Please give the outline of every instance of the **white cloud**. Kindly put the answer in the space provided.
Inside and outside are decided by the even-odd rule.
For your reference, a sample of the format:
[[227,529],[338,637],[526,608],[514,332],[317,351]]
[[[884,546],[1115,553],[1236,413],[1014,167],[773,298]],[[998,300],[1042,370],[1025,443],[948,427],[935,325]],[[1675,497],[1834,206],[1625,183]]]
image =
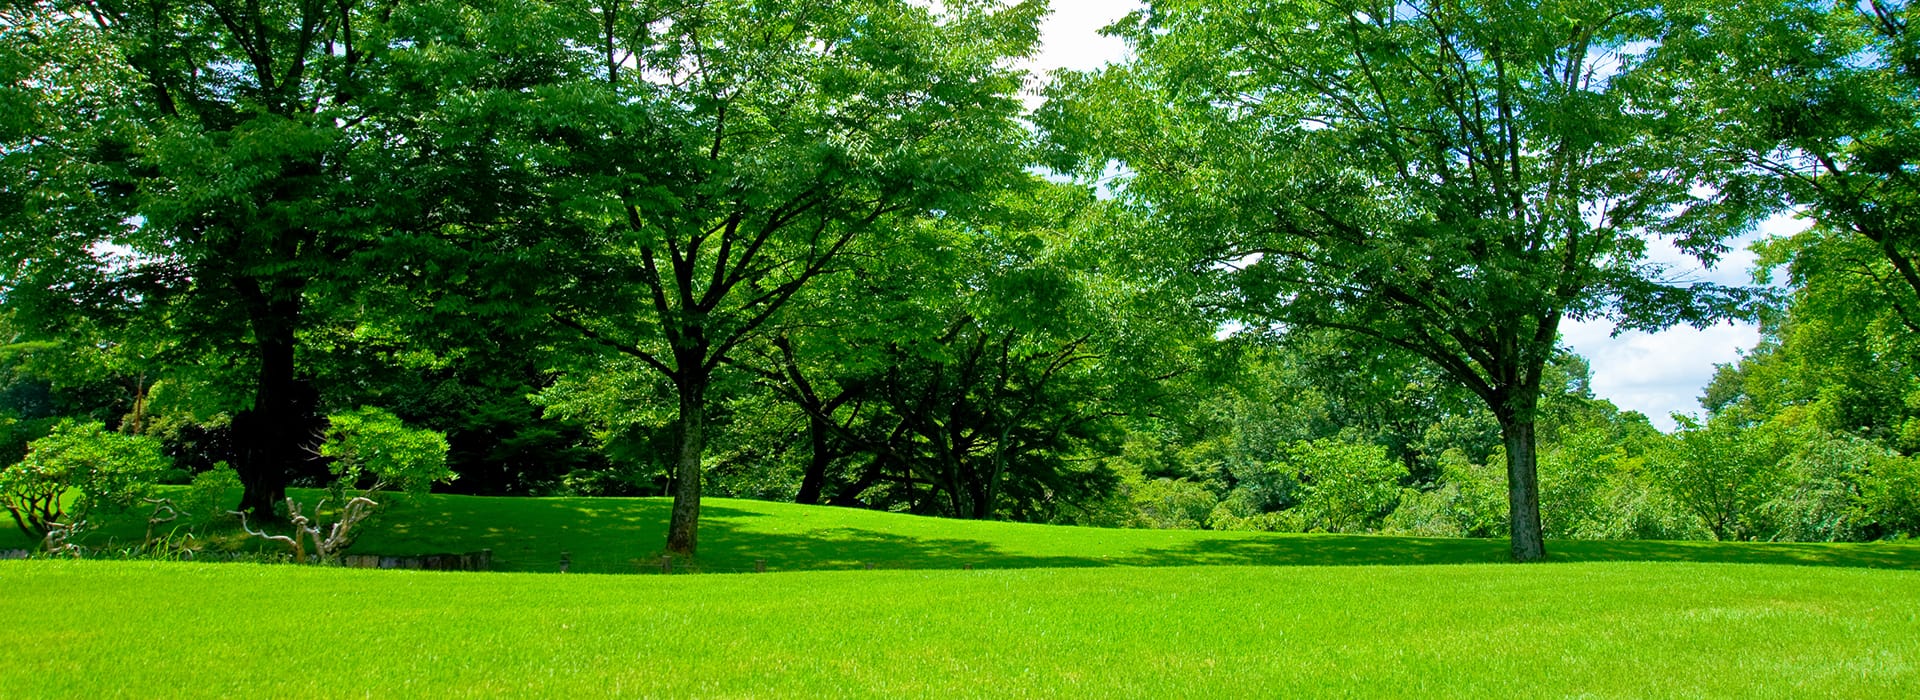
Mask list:
[[1052,5],[1052,13],[1045,19],[1041,29],[1041,48],[1032,65],[1035,72],[1042,75],[1056,69],[1090,70],[1126,57],[1126,46],[1120,39],[1098,35],[1098,31],[1141,7],[1140,3],[1114,0],[1056,0]]
[[1609,399],[1624,410],[1640,411],[1665,431],[1676,427],[1670,413],[1698,414],[1701,410],[1698,399],[1715,370],[1715,365],[1736,362],[1744,350],[1752,348],[1759,340],[1759,330],[1751,324],[1721,324],[1702,330],[1684,326],[1656,333],[1632,331],[1611,338],[1613,325],[1605,320],[1564,323],[1563,337],[1568,346],[1591,362],[1594,374],[1592,387],[1596,396]]
[[[1593,387],[1596,396],[1612,400],[1623,409],[1641,411],[1665,431],[1676,427],[1670,413],[1698,414],[1703,411],[1698,400],[1713,375],[1715,365],[1735,362],[1759,342],[1759,329],[1751,323],[1722,324],[1703,330],[1682,326],[1657,333],[1629,332],[1611,338],[1613,325],[1603,320],[1563,324],[1563,339],[1573,350],[1588,359],[1594,372]],[[1715,283],[1732,286],[1751,284],[1756,257],[1748,248],[1754,242],[1771,236],[1790,235],[1806,228],[1807,222],[1784,214],[1761,223],[1754,233],[1729,243],[1730,250],[1710,269],[1666,242],[1658,241],[1649,246],[1649,259],[1668,265],[1677,281]]]

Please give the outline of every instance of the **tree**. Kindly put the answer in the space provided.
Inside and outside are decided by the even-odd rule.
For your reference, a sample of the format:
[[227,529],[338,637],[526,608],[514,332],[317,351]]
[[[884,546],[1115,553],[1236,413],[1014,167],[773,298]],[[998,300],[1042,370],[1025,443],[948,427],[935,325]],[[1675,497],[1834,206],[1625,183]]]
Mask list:
[[1703,170],[1684,133],[1638,100],[1648,89],[1637,70],[1658,11],[1651,2],[1531,3],[1496,0],[1197,2],[1162,0],[1110,29],[1128,40],[1136,53],[1130,63],[1092,74],[1062,76],[1041,122],[1064,154],[1057,166],[1103,171],[1113,162],[1121,167],[1120,193],[1158,219],[1149,250],[1219,284],[1214,306],[1226,317],[1280,330],[1312,325],[1367,336],[1423,358],[1477,396],[1497,418],[1506,448],[1512,556],[1523,562],[1545,557],[1539,514],[1535,431],[1543,374],[1564,320],[1609,317],[1628,327],[1660,327],[1680,320],[1700,324],[1738,309],[1746,296],[1733,290],[1674,282],[1645,256],[1650,235],[1672,234],[1684,248],[1711,261],[1722,239],[1746,223],[1690,209]]
[[535,92],[542,114],[529,115],[529,138],[542,148],[516,165],[552,178],[544,192],[542,233],[556,259],[541,261],[557,274],[543,291],[553,321],[603,350],[639,363],[673,386],[677,443],[668,551],[694,554],[712,387],[717,371],[816,278],[833,273],[844,251],[865,236],[882,236],[916,217],[955,208],[1022,175],[1019,91],[1023,76],[1009,61],[1032,50],[1041,3],[948,2],[942,15],[904,0],[832,3],[727,1],[704,3],[659,2],[595,7],[596,34],[568,37],[577,46],[592,46],[605,61],[594,75]]
[[[260,2],[141,0],[86,0],[32,4],[52,32],[91,36],[99,48],[83,57],[43,57],[43,67],[98,60],[124,87],[113,94],[122,97],[84,130],[91,148],[62,150],[62,164],[87,174],[86,186],[48,185],[63,192],[94,194],[92,223],[51,222],[26,229],[29,246],[14,258],[57,262],[84,275],[54,275],[56,289],[94,293],[97,308],[138,309],[145,329],[172,340],[176,354],[228,359],[246,373],[233,422],[233,462],[247,488],[242,507],[268,518],[318,428],[318,399],[303,335],[327,318],[328,304],[349,294],[361,267],[346,261],[378,233],[379,196],[405,199],[371,187],[368,173],[355,174],[358,153],[378,149],[372,66],[407,40],[386,33],[397,4],[327,0]],[[13,290],[24,280],[7,278]]]
[[1887,265],[1864,246],[1862,237],[1817,224],[1803,232],[1758,243],[1760,277],[1768,282],[1779,278],[1783,267],[1789,291],[1785,308],[1764,316],[1761,343],[1735,363],[1719,367],[1701,402],[1712,413],[1740,412],[1753,422],[1766,422],[1800,410],[1819,432],[1859,436],[1908,453],[1920,451],[1920,378],[1913,369],[1920,363],[1920,335],[1909,330],[1898,306],[1886,303],[1887,285],[1867,268]]
[[[4,506],[22,531],[36,539],[46,538],[55,527],[75,527],[95,511],[131,506],[148,491],[168,463],[157,442],[147,437],[108,432],[102,424],[65,421],[54,427],[48,435],[32,442],[24,460],[0,470],[0,506]],[[69,504],[69,491],[77,492]]]
[[1164,313],[1154,291],[1110,274],[1096,264],[1101,225],[1113,208],[1084,189],[1034,180],[993,197],[993,206],[928,219],[902,236],[854,251],[848,273],[823,281],[800,297],[770,343],[750,348],[739,361],[801,415],[807,454],[797,498],[959,517],[1054,521],[1105,497],[1115,481],[1103,458],[1116,451],[1121,418],[1149,411],[1167,378],[1192,369],[1189,349],[1209,333],[1190,313]]
[[1660,466],[1662,486],[1673,495],[1681,507],[1696,516],[1716,540],[1751,539],[1763,529],[1757,518],[1761,505],[1777,496],[1786,485],[1781,463],[1793,450],[1796,442],[1804,442],[1779,425],[1742,426],[1743,417],[1731,412],[1712,416],[1705,425],[1683,420],[1678,454]]
[[[450,481],[458,477],[445,467],[448,445],[444,435],[435,431],[409,428],[388,411],[367,407],[330,416],[325,439],[317,452],[328,460],[333,479],[328,494],[306,515],[298,502],[290,498],[286,502],[293,535],[272,535],[246,527],[245,513],[238,513],[249,535],[286,544],[298,562],[307,563],[307,544],[311,544],[318,562],[332,562],[357,537],[356,527],[376,512],[380,504],[371,499],[384,489],[397,489],[413,497],[427,492],[433,483]],[[331,502],[334,507],[330,513],[326,506]]]
[[1913,9],[1906,0],[1787,0],[1763,3],[1675,2],[1667,13],[1666,35],[1653,63],[1714,157],[1734,168],[1716,189],[1717,204],[1731,214],[1750,216],[1789,209],[1814,219],[1826,230],[1822,246],[1801,248],[1804,253],[1846,258],[1851,272],[1871,279],[1879,303],[1894,310],[1909,333],[1920,333],[1920,184],[1920,136],[1912,117],[1920,105],[1920,35],[1912,29]]

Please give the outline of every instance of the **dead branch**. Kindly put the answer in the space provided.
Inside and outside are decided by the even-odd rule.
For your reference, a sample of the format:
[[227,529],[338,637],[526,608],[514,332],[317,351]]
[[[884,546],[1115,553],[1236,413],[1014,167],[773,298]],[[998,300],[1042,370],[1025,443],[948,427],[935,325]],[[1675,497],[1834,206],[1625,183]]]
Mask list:
[[47,554],[51,555],[64,554],[77,558],[81,558],[84,552],[82,548],[70,541],[78,534],[86,529],[89,524],[83,520],[72,524],[54,522],[48,524],[48,530],[43,542],[43,547]]
[[229,511],[229,513],[239,517],[243,531],[252,536],[285,544],[293,551],[297,562],[305,563],[306,559],[304,548],[298,538],[281,535],[270,535],[262,531],[256,531],[248,525],[246,513],[242,511]]
[[[157,525],[175,521],[181,515],[170,499],[162,498],[143,498],[142,500],[154,507],[147,520],[147,526],[142,548],[150,548],[153,543],[155,529]],[[161,517],[162,510],[167,513],[166,517]]]

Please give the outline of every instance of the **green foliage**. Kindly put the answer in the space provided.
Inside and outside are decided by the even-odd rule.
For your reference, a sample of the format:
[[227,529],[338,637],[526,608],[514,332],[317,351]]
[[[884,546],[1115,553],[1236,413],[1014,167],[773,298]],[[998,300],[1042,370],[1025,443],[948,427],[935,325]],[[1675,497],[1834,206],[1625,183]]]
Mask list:
[[355,411],[334,414],[328,417],[329,427],[319,450],[320,455],[333,460],[329,467],[341,485],[353,487],[370,480],[375,484],[367,490],[391,488],[415,495],[426,493],[434,483],[448,482],[458,477],[446,467],[447,442],[443,434],[429,430],[408,428],[402,421],[382,408],[364,407]]
[[231,521],[230,513],[235,507],[242,491],[242,486],[238,474],[232,469],[223,463],[214,468],[195,475],[185,493],[172,499],[174,505],[189,526],[197,529]]
[[1682,420],[1677,453],[1659,467],[1661,484],[1685,510],[1697,518],[1716,540],[1752,539],[1763,532],[1766,526],[1759,516],[1760,506],[1776,497],[1788,482],[1781,463],[1792,452],[1795,437],[1779,426],[1771,425],[1745,431],[1736,416],[1725,414],[1712,416],[1704,426],[1690,420]]
[[1870,536],[1906,539],[1920,537],[1920,459],[1883,453],[1870,457],[1860,495],[1860,506],[1864,513],[1864,519],[1871,523]]
[[62,421],[46,436],[33,441],[24,460],[0,470],[0,504],[6,507],[21,530],[34,538],[45,537],[54,525],[74,525],[98,513],[109,513],[131,507],[150,490],[154,480],[170,465],[156,441],[142,436],[126,435],[107,431],[102,424]]
[[29,450],[29,446],[33,441],[45,436],[59,423],[59,419],[49,418],[23,420],[0,413],[0,465],[11,465],[24,458]]
[[1149,480],[1127,480],[1122,488],[1133,514],[1120,526],[1156,529],[1199,529],[1210,524],[1210,515],[1216,508],[1216,496],[1202,485],[1185,480],[1161,478]]
[[1643,415],[1621,412],[1609,402],[1585,396],[1559,402],[1552,409],[1540,465],[1546,531],[1553,537],[1584,539],[1695,539],[1706,535],[1662,486],[1665,473],[1656,468],[1670,462],[1675,440],[1657,431]]
[[1440,473],[1435,487],[1424,490],[1410,489],[1402,491],[1399,504],[1383,523],[1383,531],[1395,534],[1437,537],[1501,537],[1506,535],[1507,521],[1505,517],[1506,487],[1504,471],[1491,461],[1476,462],[1457,450],[1450,450],[1439,457]]
[[1667,41],[1653,56],[1661,83],[1673,91],[1672,116],[1685,120],[1713,163],[1728,169],[1714,195],[1723,216],[1750,218],[1754,212],[1790,211],[1816,220],[1815,230],[1788,240],[1795,277],[1827,278],[1817,284],[1855,287],[1860,304],[1844,310],[1860,319],[1883,317],[1912,333],[1920,330],[1920,240],[1913,223],[1920,217],[1920,183],[1912,175],[1920,150],[1912,117],[1920,102],[1920,66],[1913,4],[1902,0],[1847,2],[1796,0],[1731,5],[1710,0],[1682,0],[1669,3]]
[[1384,448],[1335,440],[1298,442],[1287,451],[1286,463],[1301,485],[1299,504],[1287,512],[1290,529],[1303,532],[1368,532],[1373,530],[1398,502],[1400,481],[1407,475],[1403,466],[1387,459]]
[[1695,145],[1652,108],[1671,97],[1640,74],[1645,45],[1660,41],[1654,2],[1560,3],[1518,9],[1505,2],[1407,2],[1361,11],[1351,3],[1324,0],[1284,3],[1242,0],[1224,3],[1155,2],[1112,28],[1134,48],[1128,63],[1057,79],[1047,106],[1036,118],[1056,148],[1054,165],[1092,179],[1119,163],[1118,197],[1152,217],[1136,244],[1161,261],[1161,274],[1190,273],[1210,278],[1210,306],[1254,328],[1319,327],[1409,352],[1482,401],[1510,439],[1509,465],[1524,486],[1510,503],[1515,558],[1543,557],[1535,493],[1533,425],[1562,320],[1607,318],[1628,329],[1700,324],[1747,309],[1759,294],[1707,284],[1678,285],[1647,255],[1650,236],[1671,236],[1705,259],[1748,222],[1697,212],[1712,205],[1694,191],[1710,185]]

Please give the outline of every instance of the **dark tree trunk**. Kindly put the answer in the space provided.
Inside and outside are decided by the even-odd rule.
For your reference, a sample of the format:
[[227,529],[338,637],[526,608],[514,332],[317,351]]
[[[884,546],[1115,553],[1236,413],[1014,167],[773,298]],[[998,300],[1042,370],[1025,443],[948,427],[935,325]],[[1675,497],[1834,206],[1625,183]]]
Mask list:
[[1521,562],[1542,561],[1545,557],[1545,553],[1539,506],[1539,491],[1535,434],[1535,423],[1530,419],[1503,418],[1500,422],[1507,455],[1510,512],[1511,554],[1514,561]]
[[280,303],[253,319],[259,365],[253,407],[236,415],[232,425],[233,464],[244,486],[240,507],[257,520],[275,519],[274,507],[285,499],[291,470],[305,458],[303,445],[314,431],[317,401],[311,386],[299,378],[295,362],[296,343],[294,330],[298,304]]
[[696,553],[702,479],[702,462],[704,451],[704,397],[707,381],[702,377],[684,379],[676,384],[680,395],[679,416],[679,450],[672,487],[674,497],[668,535],[667,550],[672,553],[691,557]]
[[835,456],[831,450],[830,427],[822,417],[809,413],[808,429],[811,445],[810,457],[795,502],[799,504],[819,505],[827,470]]

